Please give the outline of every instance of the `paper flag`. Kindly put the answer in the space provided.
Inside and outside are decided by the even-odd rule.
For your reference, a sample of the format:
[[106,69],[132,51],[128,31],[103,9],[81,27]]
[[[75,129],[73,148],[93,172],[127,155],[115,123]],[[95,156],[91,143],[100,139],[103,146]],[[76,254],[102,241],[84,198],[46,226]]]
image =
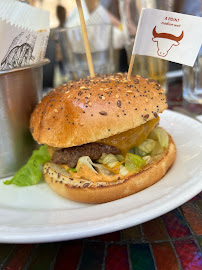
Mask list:
[[201,46],[202,42],[202,18],[194,16],[162,10],[144,8],[141,12],[132,54],[146,55],[156,57],[178,63],[190,66],[193,66]]

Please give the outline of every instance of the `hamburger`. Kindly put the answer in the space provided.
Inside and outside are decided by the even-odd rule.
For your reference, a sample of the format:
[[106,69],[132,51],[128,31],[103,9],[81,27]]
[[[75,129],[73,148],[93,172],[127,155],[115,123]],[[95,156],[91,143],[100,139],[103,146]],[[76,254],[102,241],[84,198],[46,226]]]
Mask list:
[[75,81],[71,81],[53,90],[40,101],[31,116],[30,129],[33,137],[38,143],[47,145],[52,160],[43,165],[44,179],[52,189],[60,195],[71,200],[88,203],[103,203],[126,197],[142,190],[154,184],[164,176],[175,160],[176,154],[176,149],[173,139],[164,129],[159,126],[159,114],[168,108],[164,91],[156,81],[135,75],[128,81],[127,74],[118,73],[113,75],[96,75],[94,79],[89,77]]

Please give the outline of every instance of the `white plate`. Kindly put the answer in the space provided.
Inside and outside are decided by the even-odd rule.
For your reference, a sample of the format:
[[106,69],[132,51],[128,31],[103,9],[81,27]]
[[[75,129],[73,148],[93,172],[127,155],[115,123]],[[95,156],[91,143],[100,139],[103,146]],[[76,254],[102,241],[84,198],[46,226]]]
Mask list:
[[139,224],[152,219],[165,213],[179,206],[191,198],[202,190],[202,124],[184,115],[167,110],[161,115],[161,124],[173,137],[177,147],[177,158],[175,163],[163,179],[151,187],[143,191],[128,197],[113,202],[97,205],[90,205],[73,202],[62,198],[55,193],[44,183],[35,186],[27,187],[17,187],[13,185],[5,186],[1,180],[0,187],[0,242],[5,243],[15,243],[44,242],[66,240],[86,237],[110,232],[122,229]]

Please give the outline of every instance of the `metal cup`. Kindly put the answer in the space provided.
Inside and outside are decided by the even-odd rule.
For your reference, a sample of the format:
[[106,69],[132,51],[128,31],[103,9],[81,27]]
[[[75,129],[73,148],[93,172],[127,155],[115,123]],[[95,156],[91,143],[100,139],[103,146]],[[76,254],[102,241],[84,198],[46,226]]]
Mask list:
[[4,71],[0,71],[0,178],[14,174],[20,167],[26,163],[36,145],[29,130],[29,122],[30,116],[34,108],[41,98],[42,97],[43,65],[47,64],[50,60],[44,60],[42,63],[8,70]]

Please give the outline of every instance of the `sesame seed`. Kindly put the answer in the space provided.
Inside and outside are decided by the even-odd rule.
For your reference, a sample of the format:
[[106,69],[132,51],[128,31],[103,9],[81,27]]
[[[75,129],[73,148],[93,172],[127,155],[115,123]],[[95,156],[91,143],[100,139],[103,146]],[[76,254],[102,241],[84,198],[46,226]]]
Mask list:
[[121,105],[121,101],[119,99],[117,102],[117,105],[120,109]]
[[99,112],[99,114],[106,116],[107,114],[108,113],[104,111],[100,111],[102,112]]
[[92,107],[92,103],[90,102],[87,104],[91,107]]
[[116,98],[119,98],[119,94],[116,94]]
[[56,109],[52,110],[55,112],[58,112],[58,110]]
[[149,118],[149,114],[145,114],[147,115],[144,115],[144,120],[147,120]]
[[91,183],[85,183],[83,186],[83,188],[87,188],[90,184]]
[[78,96],[81,96],[83,92],[81,91],[79,91],[78,94]]
[[153,114],[156,119],[158,116],[158,115],[155,111]]
[[105,100],[105,98],[106,97],[102,96],[102,100]]

